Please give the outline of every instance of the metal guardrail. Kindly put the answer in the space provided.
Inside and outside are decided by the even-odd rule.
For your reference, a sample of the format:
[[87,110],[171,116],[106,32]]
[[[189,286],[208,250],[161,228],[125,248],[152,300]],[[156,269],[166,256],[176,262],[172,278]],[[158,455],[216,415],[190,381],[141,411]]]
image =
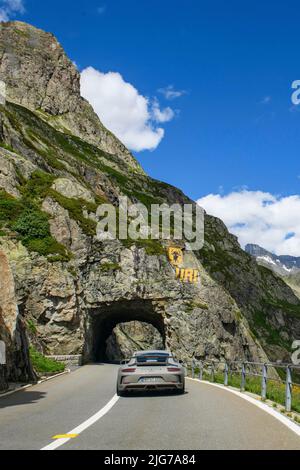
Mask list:
[[[290,412],[292,408],[293,389],[294,385],[300,388],[300,383],[293,381],[293,371],[297,371],[300,378],[300,365],[269,362],[264,363],[260,362],[240,361],[219,361],[213,360],[185,362],[173,357],[176,361],[181,363],[186,368],[186,376],[191,371],[192,378],[195,378],[197,369],[197,374],[199,381],[203,380],[203,373],[207,370],[211,382],[215,382],[215,374],[222,368],[223,379],[222,382],[224,386],[229,386],[229,379],[232,374],[236,374],[240,375],[240,390],[245,392],[247,377],[260,377],[260,394],[262,401],[267,400],[268,384],[271,380],[285,385],[285,398],[284,403],[286,412]],[[285,380],[281,379],[276,369],[283,369],[285,372]],[[119,364],[128,363],[129,359],[122,359]]]
[[[236,361],[228,362],[210,360],[212,361],[193,361],[190,363],[184,363],[188,375],[189,369],[191,372],[192,378],[195,378],[197,370],[198,379],[203,381],[203,375],[206,370],[211,382],[215,382],[215,375],[217,370],[220,374],[220,368],[223,375],[223,385],[228,387],[230,374],[238,374],[240,377],[240,390],[245,392],[247,377],[260,377],[261,381],[260,392],[261,398],[263,401],[267,399],[268,385],[269,381],[275,381],[285,385],[285,411],[290,412],[292,408],[292,402],[293,386],[297,386],[300,387],[299,383],[293,381],[293,371],[297,371],[300,376],[300,365],[277,363],[267,362],[269,363]],[[275,372],[277,368],[285,370],[285,380],[280,379],[279,375]],[[272,372],[272,377],[269,373],[270,369]]]

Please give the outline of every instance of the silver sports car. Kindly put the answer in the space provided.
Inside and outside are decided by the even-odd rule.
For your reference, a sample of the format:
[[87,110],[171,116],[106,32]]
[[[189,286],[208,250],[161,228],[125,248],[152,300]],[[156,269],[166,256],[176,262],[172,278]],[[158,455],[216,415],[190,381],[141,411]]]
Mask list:
[[129,362],[119,368],[117,382],[117,393],[120,397],[129,391],[162,390],[174,390],[183,395],[185,388],[185,369],[181,364],[176,362],[172,356],[168,351],[160,350],[152,351],[141,351],[134,353]]

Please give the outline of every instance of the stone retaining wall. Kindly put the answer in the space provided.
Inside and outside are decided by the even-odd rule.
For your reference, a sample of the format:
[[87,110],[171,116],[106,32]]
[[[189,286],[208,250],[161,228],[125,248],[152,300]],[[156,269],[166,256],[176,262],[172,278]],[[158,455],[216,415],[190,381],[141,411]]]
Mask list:
[[50,359],[57,360],[55,361],[63,362],[68,365],[72,365],[81,366],[82,364],[82,355],[47,355],[46,357]]

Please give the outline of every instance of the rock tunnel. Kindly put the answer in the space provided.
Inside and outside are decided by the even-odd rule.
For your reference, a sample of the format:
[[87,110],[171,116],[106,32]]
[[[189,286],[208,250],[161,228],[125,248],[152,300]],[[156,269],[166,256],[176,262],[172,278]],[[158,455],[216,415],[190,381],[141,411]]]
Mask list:
[[[86,359],[92,362],[109,362],[122,360],[126,356],[126,352],[132,348],[133,350],[144,349],[143,345],[148,344],[156,348],[165,348],[165,327],[162,313],[157,311],[150,300],[125,300],[111,303],[90,312],[89,323],[88,345],[86,355]],[[132,337],[131,344],[123,345],[118,344],[118,338],[123,335],[123,338],[128,339],[129,334],[134,336],[134,331],[139,331],[139,339]],[[131,327],[127,329],[123,326],[131,324]],[[143,335],[149,338],[142,338]]]

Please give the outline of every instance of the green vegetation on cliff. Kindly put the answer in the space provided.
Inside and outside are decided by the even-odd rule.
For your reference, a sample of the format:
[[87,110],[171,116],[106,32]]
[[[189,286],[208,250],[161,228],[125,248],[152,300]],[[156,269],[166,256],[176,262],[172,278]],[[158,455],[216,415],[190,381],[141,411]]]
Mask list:
[[4,192],[6,191],[0,190],[0,225],[2,235],[8,234],[12,232],[17,232],[19,237],[23,244],[27,247],[29,251],[34,251],[45,256],[49,256],[49,260],[59,260],[63,261],[68,260],[70,256],[63,245],[60,244],[51,236],[49,222],[49,216],[44,212],[35,204],[26,198],[17,199]]
[[31,362],[33,367],[37,373],[42,374],[47,374],[63,372],[65,369],[65,364],[46,357],[35,349],[33,346],[30,346],[29,350]]
[[[41,164],[47,172],[55,172],[69,169],[68,164],[73,168],[74,175],[78,176],[78,170],[82,164],[101,172],[103,176],[116,184],[124,194],[143,203],[148,207],[150,203],[160,203],[164,202],[163,191],[163,183],[154,181],[142,174],[138,174],[132,171],[124,162],[114,155],[110,154],[87,142],[73,135],[67,134],[59,131],[46,122],[39,118],[39,115],[21,106],[14,103],[9,103],[4,107],[0,106],[0,110],[7,118],[12,126],[17,130],[22,139],[22,144],[26,147],[34,152],[41,157]],[[9,149],[13,150],[10,144]],[[3,146],[8,144],[3,142]]]

